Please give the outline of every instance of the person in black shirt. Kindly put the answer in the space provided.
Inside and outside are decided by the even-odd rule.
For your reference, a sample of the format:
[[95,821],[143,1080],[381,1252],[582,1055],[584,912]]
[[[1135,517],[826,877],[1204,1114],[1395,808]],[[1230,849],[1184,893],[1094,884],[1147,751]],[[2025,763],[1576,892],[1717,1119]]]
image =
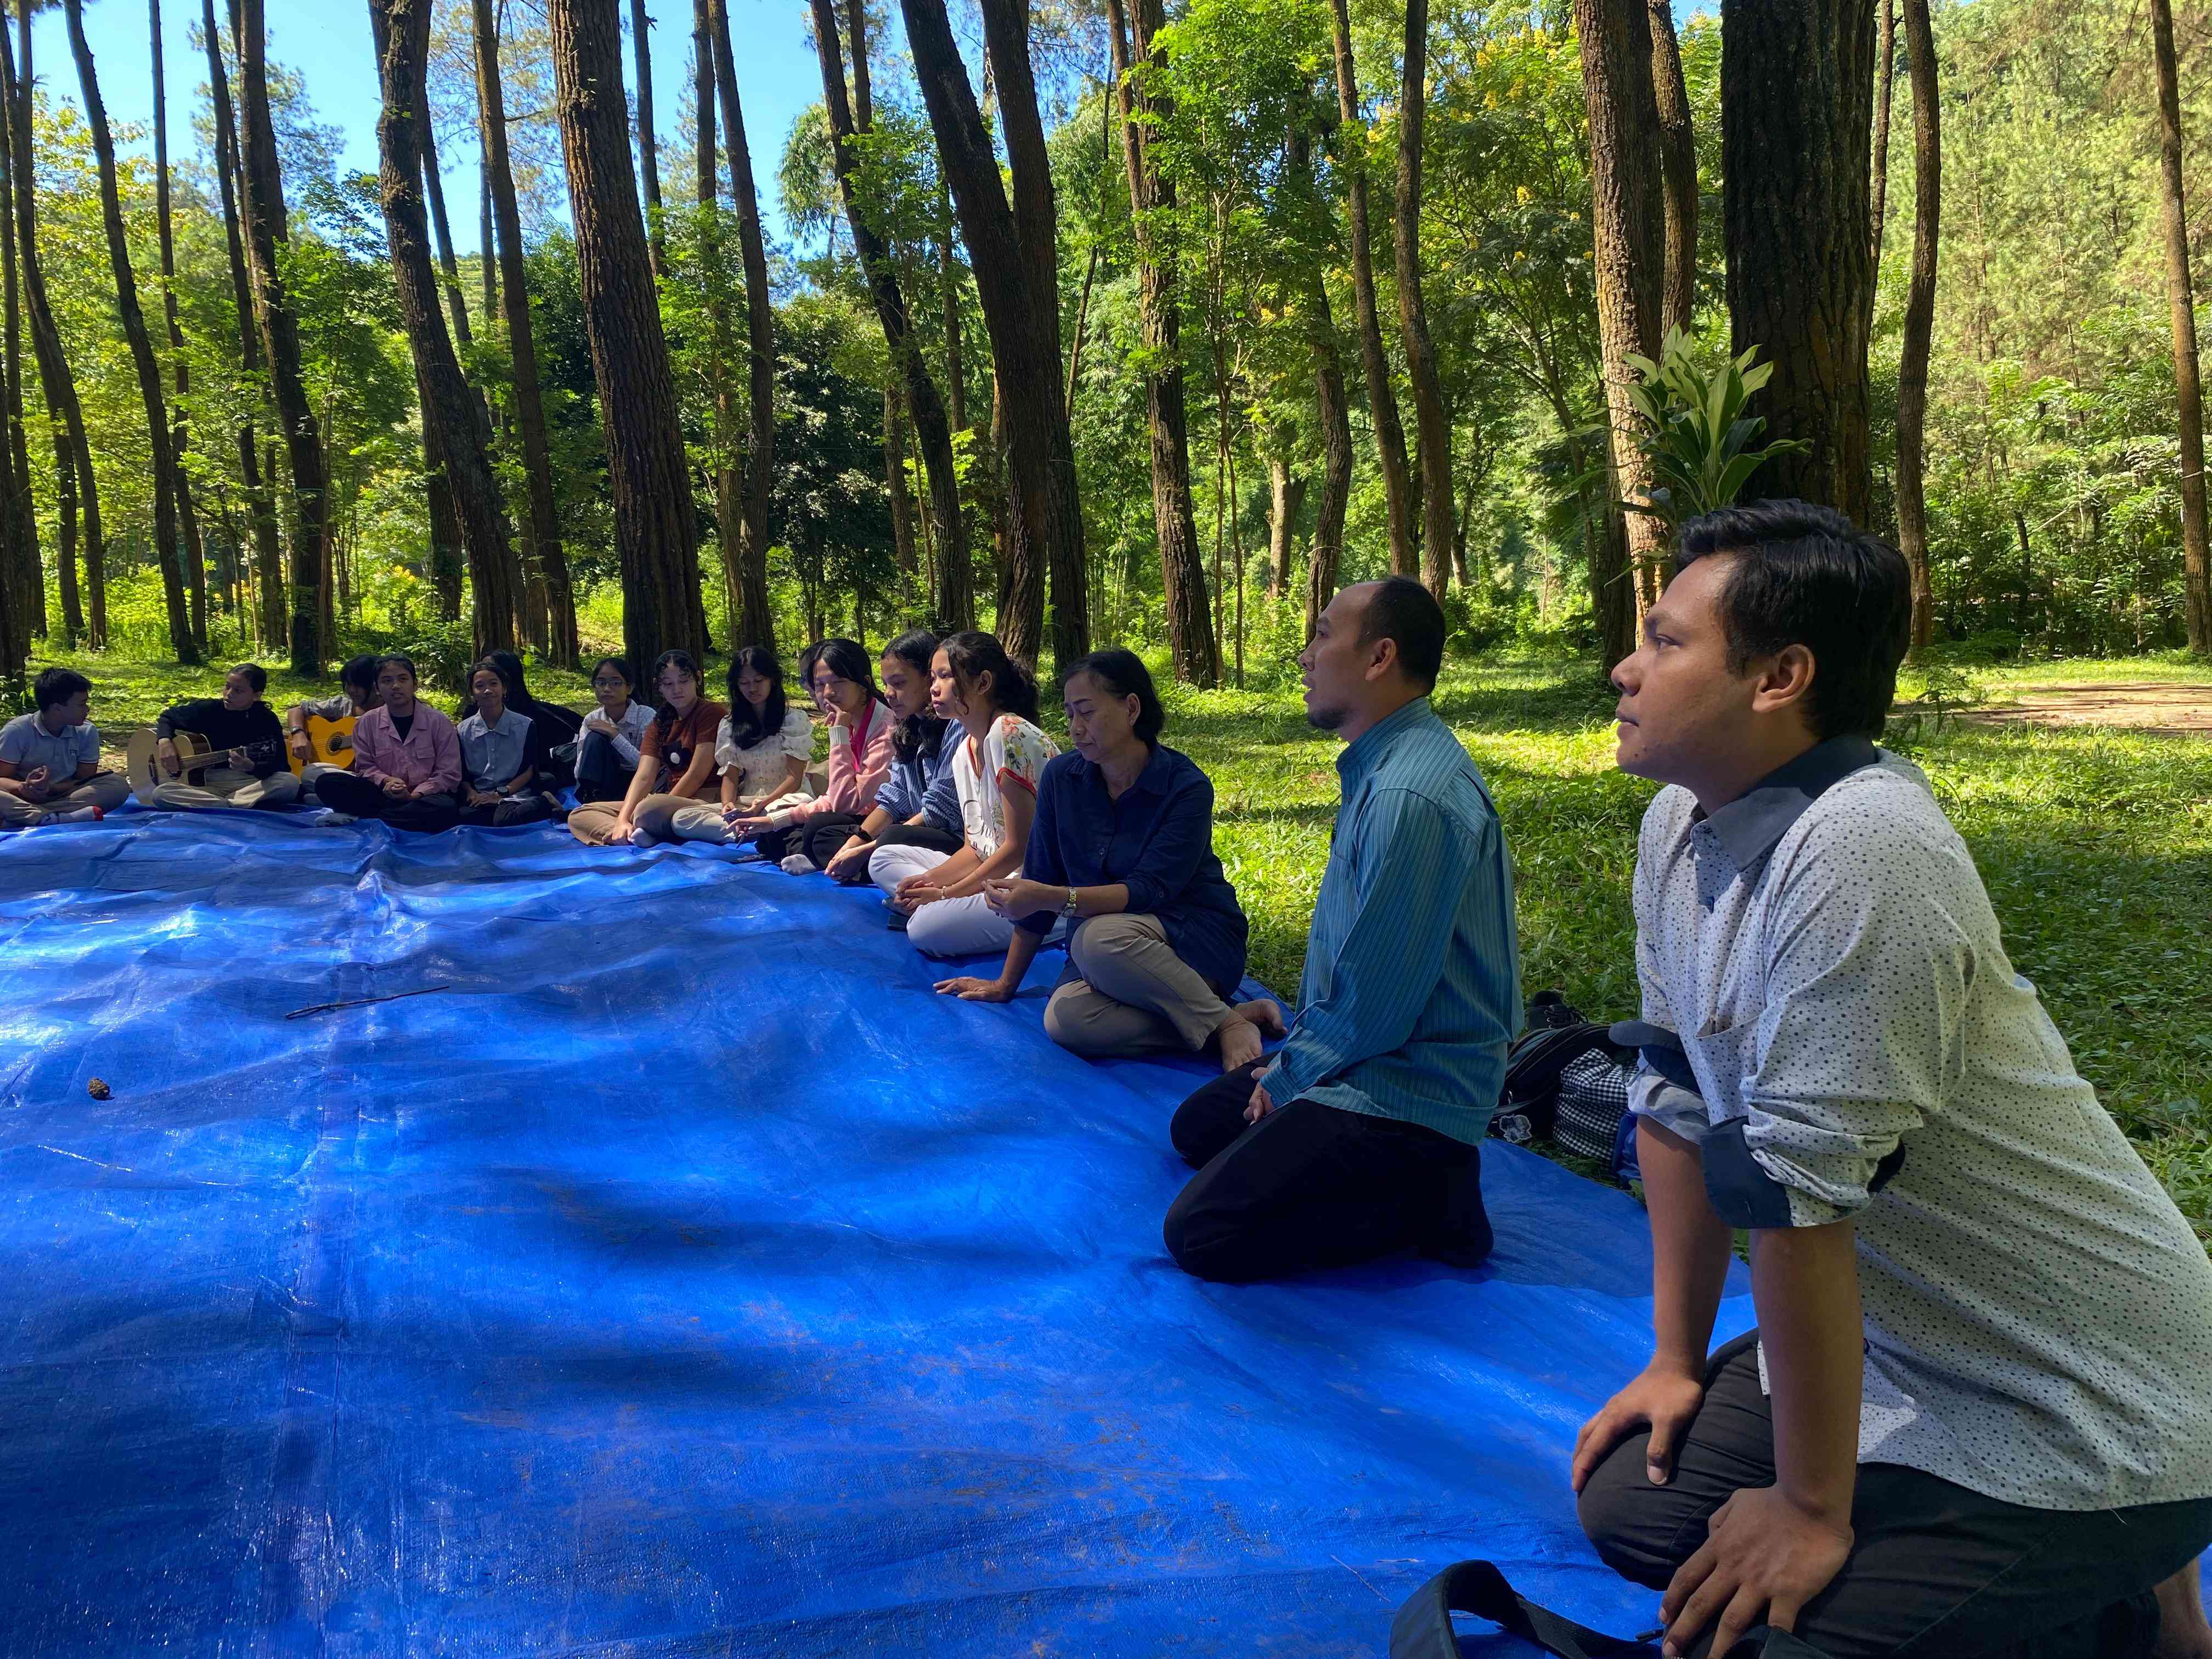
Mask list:
[[[161,781],[154,792],[156,805],[173,810],[274,806],[289,804],[300,798],[300,781],[287,767],[283,732],[276,714],[262,699],[268,676],[261,665],[248,663],[234,667],[226,676],[222,697],[191,699],[165,710],[155,721],[155,765]],[[188,781],[180,771],[175,735],[191,732],[215,749],[228,751],[222,764],[206,770],[198,786]]]

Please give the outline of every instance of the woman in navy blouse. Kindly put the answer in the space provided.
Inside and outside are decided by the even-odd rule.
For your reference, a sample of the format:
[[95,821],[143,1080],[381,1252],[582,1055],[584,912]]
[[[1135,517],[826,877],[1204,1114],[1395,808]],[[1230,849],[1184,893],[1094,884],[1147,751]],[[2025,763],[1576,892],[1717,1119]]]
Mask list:
[[1067,676],[1063,691],[1073,750],[1056,756],[1044,769],[1020,878],[987,884],[990,908],[1018,924],[999,978],[958,977],[939,982],[938,991],[984,1002],[1011,1000],[1054,921],[1069,921],[1068,964],[1045,1010],[1046,1031],[1064,1048],[1091,1058],[1200,1050],[1215,1042],[1224,1071],[1258,1057],[1264,1036],[1283,1033],[1281,1013],[1273,1001],[1231,1002],[1244,971],[1248,926],[1212,846],[1212,784],[1189,758],[1158,743],[1165,716],[1147,669],[1132,652],[1110,648],[1083,659]]

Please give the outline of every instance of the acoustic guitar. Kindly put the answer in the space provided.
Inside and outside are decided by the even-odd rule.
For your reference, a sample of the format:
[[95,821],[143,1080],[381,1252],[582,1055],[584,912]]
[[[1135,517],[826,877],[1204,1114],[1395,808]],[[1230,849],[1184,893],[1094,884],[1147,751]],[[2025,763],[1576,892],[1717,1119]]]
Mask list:
[[[126,775],[135,797],[142,805],[157,805],[155,792],[161,783],[181,781],[198,786],[207,772],[231,766],[230,750],[212,746],[202,734],[179,730],[172,733],[170,740],[178,754],[179,772],[167,772],[155,756],[159,739],[151,728],[140,728],[132,733],[126,750]],[[283,739],[264,739],[241,745],[248,769],[285,754]]]
[[311,753],[304,762],[287,747],[287,760],[295,776],[301,774],[306,764],[317,763],[344,769],[351,766],[352,738],[358,716],[349,716],[334,721],[310,714],[305,722]]

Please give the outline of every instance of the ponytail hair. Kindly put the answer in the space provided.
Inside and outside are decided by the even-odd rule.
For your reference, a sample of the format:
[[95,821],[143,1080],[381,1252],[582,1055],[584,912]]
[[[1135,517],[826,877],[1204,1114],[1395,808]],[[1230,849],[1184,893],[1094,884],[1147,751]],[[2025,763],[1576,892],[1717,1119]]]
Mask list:
[[1039,712],[1037,684],[1031,675],[1007,656],[998,637],[989,633],[969,629],[951,635],[939,642],[939,648],[945,653],[963,701],[970,698],[982,675],[988,674],[992,681],[992,698],[1000,710],[1036,724]]
[[[922,710],[902,720],[894,732],[894,753],[902,763],[911,763],[919,759],[933,759],[940,752],[947,722],[931,713],[927,703]],[[935,635],[918,628],[896,636],[884,650],[884,659],[896,658],[915,670],[927,684],[939,641]]]

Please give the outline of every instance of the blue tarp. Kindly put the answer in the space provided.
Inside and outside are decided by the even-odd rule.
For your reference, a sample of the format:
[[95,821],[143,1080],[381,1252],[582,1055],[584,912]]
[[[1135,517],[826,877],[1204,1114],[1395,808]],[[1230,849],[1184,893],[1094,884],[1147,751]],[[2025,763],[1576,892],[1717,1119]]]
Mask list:
[[[1648,1352],[1648,1241],[1634,1202],[1495,1142],[1485,1152],[1498,1253],[1474,1272],[1413,1259],[1257,1288],[1194,1283],[1164,1257],[1158,1223],[1185,1176],[1164,1131],[1200,1064],[1083,1062],[1051,1046],[1038,1017],[1057,951],[1012,1007],[933,996],[934,966],[884,925],[878,898],[702,848],[586,849],[554,828],[398,837],[380,826],[316,830],[280,814],[216,813],[33,830],[0,839],[0,1644],[6,1654],[1367,1655],[1382,1651],[1394,1606],[1438,1565],[1470,1554],[1497,1559],[1526,1594],[1618,1632],[1647,1627],[1656,1598],[1614,1582],[1583,1543],[1565,1481],[1575,1430]],[[290,1021],[289,1009],[442,983],[443,993]],[[1748,1318],[1735,1283],[1723,1329]]]

